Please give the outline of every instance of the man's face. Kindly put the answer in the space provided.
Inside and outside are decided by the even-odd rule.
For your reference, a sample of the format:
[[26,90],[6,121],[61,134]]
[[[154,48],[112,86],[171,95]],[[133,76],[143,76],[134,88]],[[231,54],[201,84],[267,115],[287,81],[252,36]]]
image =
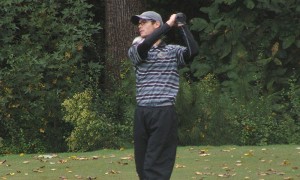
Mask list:
[[156,21],[141,19],[139,20],[138,29],[141,37],[144,38],[151,34],[152,32],[160,26],[160,23]]

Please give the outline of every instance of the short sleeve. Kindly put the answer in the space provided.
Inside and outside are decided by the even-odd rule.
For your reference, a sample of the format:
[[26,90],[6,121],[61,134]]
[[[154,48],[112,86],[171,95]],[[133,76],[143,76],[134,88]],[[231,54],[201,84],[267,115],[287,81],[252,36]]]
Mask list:
[[186,64],[184,58],[184,54],[186,53],[187,49],[186,47],[181,46],[177,46],[176,48],[176,52],[177,62],[179,67],[181,66],[185,66]]
[[137,51],[137,45],[133,45],[129,48],[128,52],[128,56],[134,65],[137,65],[143,61],[139,55]]

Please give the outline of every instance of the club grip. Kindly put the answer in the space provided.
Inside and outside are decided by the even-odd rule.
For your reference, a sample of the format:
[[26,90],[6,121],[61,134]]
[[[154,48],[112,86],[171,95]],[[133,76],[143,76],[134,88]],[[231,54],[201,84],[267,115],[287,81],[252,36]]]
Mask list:
[[180,12],[176,14],[176,23],[179,24],[186,24],[186,15],[184,13]]

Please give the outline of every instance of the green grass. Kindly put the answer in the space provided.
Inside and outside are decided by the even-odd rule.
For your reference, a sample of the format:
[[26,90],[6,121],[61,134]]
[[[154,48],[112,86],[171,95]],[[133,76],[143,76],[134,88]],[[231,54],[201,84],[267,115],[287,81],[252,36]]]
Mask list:
[[[300,145],[276,145],[272,146],[222,146],[178,147],[176,163],[171,180],[204,179],[235,179],[239,180],[244,179],[266,180],[268,179],[272,180],[281,179],[292,180],[300,179]],[[62,153],[56,154],[52,157],[42,156],[43,155],[53,155],[51,154],[30,154],[10,155],[0,156],[0,179],[34,180],[61,179],[92,179],[94,178],[106,180],[118,180],[131,180],[138,179],[136,174],[132,148],[123,150],[102,150],[84,153]]]

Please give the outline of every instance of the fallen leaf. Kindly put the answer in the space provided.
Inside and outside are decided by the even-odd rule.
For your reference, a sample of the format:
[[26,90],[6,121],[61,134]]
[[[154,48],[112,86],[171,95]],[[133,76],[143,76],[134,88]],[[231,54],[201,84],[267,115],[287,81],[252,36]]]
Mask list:
[[40,162],[45,162],[43,163],[48,162],[48,160],[42,159],[40,159]]
[[75,159],[73,160],[77,159],[77,156],[70,156],[69,159]]
[[285,160],[280,164],[283,166],[289,165],[291,163],[289,161]]
[[32,170],[33,172],[42,173],[43,171],[38,168],[39,169],[34,169]]
[[0,165],[4,164],[6,161],[7,160],[4,160],[0,162]]
[[128,165],[130,163],[119,161],[118,160],[118,164],[123,165]]
[[250,151],[244,154],[244,155],[249,157],[254,156],[253,150],[248,150]]
[[75,178],[79,179],[83,179],[83,177],[79,175],[75,175]]
[[175,168],[185,168],[187,166],[183,165],[177,164],[176,163]]
[[93,156],[92,159],[94,160],[99,159],[99,156]]
[[97,179],[97,177],[93,177],[89,176],[86,178],[89,180]]
[[218,174],[218,177],[225,177],[226,178],[232,176],[228,174]]
[[130,156],[126,156],[128,157],[122,157],[119,159],[124,160],[132,160],[134,158]]
[[107,175],[117,174],[120,174],[120,171],[111,170],[105,173]]
[[59,163],[67,163],[67,160],[64,160],[62,159],[57,162]]

